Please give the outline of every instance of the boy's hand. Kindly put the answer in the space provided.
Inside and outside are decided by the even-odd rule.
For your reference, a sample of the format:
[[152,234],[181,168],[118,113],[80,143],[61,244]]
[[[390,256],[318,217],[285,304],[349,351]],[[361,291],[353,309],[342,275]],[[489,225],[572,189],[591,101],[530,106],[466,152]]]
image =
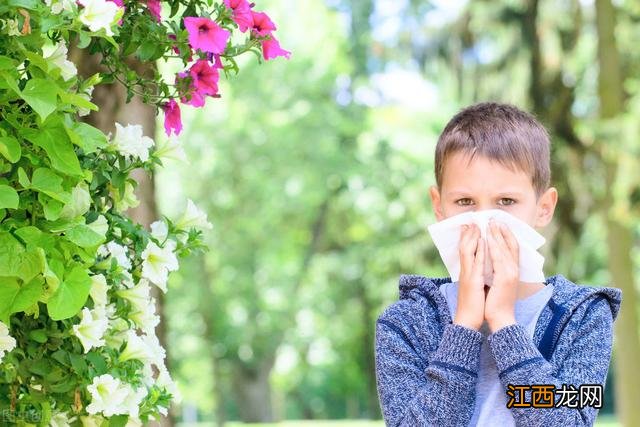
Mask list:
[[490,219],[487,235],[488,248],[493,267],[493,282],[487,294],[484,309],[484,318],[487,322],[492,333],[505,326],[516,323],[514,310],[519,282],[519,248],[517,240],[510,230],[503,224],[498,224]]
[[462,231],[460,236],[459,249],[461,269],[460,273],[457,308],[453,323],[461,325],[472,329],[479,330],[483,322],[485,309],[485,297],[483,272],[484,264],[484,242],[480,235],[480,230],[476,224],[462,225]]

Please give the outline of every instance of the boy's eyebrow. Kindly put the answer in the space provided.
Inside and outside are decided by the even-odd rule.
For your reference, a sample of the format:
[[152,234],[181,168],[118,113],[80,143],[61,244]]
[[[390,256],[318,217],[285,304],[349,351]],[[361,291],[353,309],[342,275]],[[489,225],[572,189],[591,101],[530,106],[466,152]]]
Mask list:
[[[498,193],[498,196],[522,196],[522,192],[516,191],[506,191]],[[473,192],[469,191],[463,190],[453,190],[448,192],[450,193],[448,194],[455,195],[467,195]]]

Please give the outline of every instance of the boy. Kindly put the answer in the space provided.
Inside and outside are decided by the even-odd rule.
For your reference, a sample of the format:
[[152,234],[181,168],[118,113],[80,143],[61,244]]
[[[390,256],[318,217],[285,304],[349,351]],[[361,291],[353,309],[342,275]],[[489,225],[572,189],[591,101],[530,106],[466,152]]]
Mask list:
[[[592,425],[602,402],[602,393],[611,357],[612,325],[620,308],[621,292],[618,288],[576,285],[560,274],[548,277],[543,284],[519,282],[517,240],[506,226],[491,221],[484,242],[476,225],[463,226],[459,243],[460,279],[452,284],[450,278],[429,278],[417,275],[400,275],[400,298],[379,316],[376,326],[376,378],[380,402],[386,424],[390,426],[442,426],[487,425],[563,426]],[[510,105],[494,103],[481,103],[462,110],[446,126],[437,143],[435,157],[436,186],[429,189],[437,221],[469,210],[502,209],[536,228],[542,228],[551,221],[557,200],[557,190],[550,186],[549,136],[542,125],[532,116]],[[484,257],[490,257],[493,270],[493,284],[485,287],[483,275]]]

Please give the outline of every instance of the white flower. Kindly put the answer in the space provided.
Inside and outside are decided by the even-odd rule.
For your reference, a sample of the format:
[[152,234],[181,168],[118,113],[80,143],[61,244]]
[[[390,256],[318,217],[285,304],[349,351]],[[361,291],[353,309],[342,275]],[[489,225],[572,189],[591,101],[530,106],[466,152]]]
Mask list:
[[102,245],[98,250],[98,254],[102,256],[110,255],[112,257],[116,260],[118,265],[127,270],[131,268],[131,262],[128,256],[127,251],[128,253],[127,247],[121,245],[115,242],[111,241],[106,244],[107,245]]
[[115,123],[116,129],[116,134],[111,143],[120,154],[126,157],[137,158],[144,162],[148,160],[149,156],[149,149],[154,145],[154,141],[149,137],[143,135],[143,129],[141,125],[132,125],[130,124],[124,127],[119,123]]
[[114,187],[112,187],[112,197],[114,198],[115,204],[116,209],[121,212],[134,207],[138,206],[140,202],[137,198],[135,194],[135,189],[133,185],[127,180],[124,187],[124,193],[121,197],[119,191],[117,194]]
[[120,354],[119,359],[122,362],[132,359],[154,361],[154,355],[152,349],[148,346],[146,341],[133,330],[128,330],[126,340],[127,343],[122,353]]
[[66,81],[77,75],[77,70],[75,64],[67,59],[67,55],[68,51],[67,47],[63,41],[57,44],[56,48],[53,53],[45,58],[50,62],[56,67],[60,69],[60,74],[62,78]]
[[71,422],[75,421],[76,417],[69,418],[68,414],[63,412],[56,412],[52,417],[50,421],[49,427],[66,427],[70,426]]
[[[94,86],[90,86],[83,92],[78,92],[77,95],[82,98],[88,101],[91,101],[94,88]],[[87,116],[90,112],[91,111],[87,108],[83,108],[81,106],[78,110],[78,114],[80,117]]]
[[137,311],[142,310],[146,307],[150,299],[150,287],[148,281],[143,278],[139,280],[138,284],[131,288],[119,290],[115,293],[119,296],[123,298],[131,303],[133,309]]
[[157,145],[157,148],[155,152],[155,156],[161,159],[170,159],[184,162],[188,161],[182,145],[174,135],[168,138],[162,138]]
[[105,338],[106,344],[110,347],[115,349],[119,349],[122,344],[126,339],[129,328],[129,323],[125,319],[118,317],[109,320],[108,332]]
[[139,406],[142,401],[148,392],[144,386],[134,390],[131,384],[124,383],[108,374],[105,374],[94,378],[92,384],[86,387],[92,398],[92,403],[86,407],[88,413],[93,414],[101,413],[106,417],[119,414],[127,414],[135,418],[139,416]]
[[81,321],[78,325],[73,325],[73,331],[75,336],[79,338],[84,349],[85,354],[93,347],[102,347],[105,343],[103,337],[108,325],[108,321],[104,308],[100,307],[90,311],[87,307],[83,307]]
[[129,395],[129,391],[119,380],[108,374],[105,374],[94,378],[92,384],[88,385],[87,389],[91,395],[92,399],[91,403],[85,408],[89,414],[96,414],[100,412],[107,417],[118,414],[122,414],[124,412],[123,408],[125,401]]
[[177,258],[174,253],[175,247],[175,242],[169,239],[162,248],[150,240],[141,255],[143,260],[142,269],[142,276],[159,287],[163,292],[167,292],[166,284],[168,277],[168,272],[177,270],[179,266]]
[[151,355],[150,360],[159,368],[164,365],[164,361],[166,357],[166,350],[162,346],[159,341],[157,336],[154,332],[142,335],[142,339],[149,350]]
[[9,335],[9,329],[5,323],[0,322],[0,362],[4,356],[6,352],[11,352],[16,346],[16,340]]
[[168,234],[168,227],[165,221],[159,220],[154,222],[150,225],[151,231],[151,235],[159,241],[162,242],[165,240]]
[[207,221],[207,216],[205,212],[201,210],[195,205],[191,199],[187,199],[187,206],[185,212],[182,216],[176,223],[176,227],[183,229],[188,229],[193,227],[205,229],[211,229],[212,225]]
[[89,193],[88,186],[84,183],[80,183],[73,188],[71,194],[71,200],[63,206],[60,216],[64,219],[72,219],[84,214],[89,210],[91,202],[91,197]]
[[157,380],[156,385],[160,387],[164,387],[168,392],[172,394],[174,403],[178,404],[182,401],[182,396],[179,390],[176,382],[174,382],[165,366],[158,367],[159,371]]
[[130,384],[127,384],[123,387],[127,390],[128,394],[123,405],[122,411],[127,414],[131,417],[137,418],[139,414],[139,406],[144,398],[148,393],[147,389],[144,386],[134,390]]
[[91,284],[90,295],[93,301],[95,306],[100,306],[105,307],[108,301],[107,298],[107,284],[105,276],[101,274],[91,276]]
[[51,7],[51,12],[54,14],[60,14],[64,10],[69,12],[73,10],[75,5],[75,0],[45,0],[46,5]]
[[130,313],[129,318],[140,328],[147,334],[155,334],[155,327],[160,323],[160,317],[156,314],[155,299],[151,297],[151,300],[146,306],[139,310]]
[[123,10],[114,3],[106,0],[83,0],[79,2],[84,6],[79,16],[80,21],[89,27],[92,32],[97,32],[103,28],[108,36],[114,36],[111,27],[123,14]]

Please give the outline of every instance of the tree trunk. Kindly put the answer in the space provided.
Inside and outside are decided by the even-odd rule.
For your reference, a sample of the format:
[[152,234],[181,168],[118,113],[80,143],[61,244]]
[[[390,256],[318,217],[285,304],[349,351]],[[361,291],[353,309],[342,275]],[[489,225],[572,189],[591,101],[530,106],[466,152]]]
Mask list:
[[[616,337],[615,354],[616,370],[620,375],[616,376],[616,409],[621,425],[635,426],[640,424],[640,408],[637,404],[637,385],[640,381],[640,372],[637,368],[637,356],[640,352],[640,340],[638,334],[637,294],[633,271],[633,263],[631,258],[633,229],[619,218],[612,215],[612,207],[615,201],[612,192],[608,191],[605,197],[604,210],[609,258],[609,268],[614,286],[622,288],[624,301],[616,323]],[[596,0],[596,19],[598,38],[598,62],[600,69],[598,80],[598,90],[600,102],[600,116],[604,119],[616,117],[623,112],[623,85],[619,54],[615,39],[615,10],[610,0]],[[614,188],[617,177],[617,160],[608,156],[602,156],[606,166],[606,188]],[[615,141],[601,141],[602,147]]]
[[273,358],[269,359],[263,360],[255,367],[248,367],[241,363],[234,364],[234,368],[233,389],[236,396],[236,400],[239,404],[240,417],[242,421],[246,423],[267,422],[273,422],[273,416],[271,396],[271,387],[269,379],[274,362]]
[[[91,113],[85,120],[106,133],[115,131],[115,121],[123,125],[132,124],[138,124],[142,126],[146,135],[154,139],[156,128],[156,112],[154,107],[143,103],[139,96],[134,96],[129,103],[126,103],[126,90],[119,82],[109,85],[98,85],[93,92],[92,100],[101,110]],[[140,202],[139,206],[127,212],[134,222],[140,223],[148,229],[150,224],[158,218],[155,200],[155,192],[153,177],[149,176],[141,170],[137,170],[132,173],[132,177],[138,182],[136,194]],[[90,55],[84,50],[73,49],[70,54],[77,65],[79,74],[85,77],[91,76],[101,70],[99,55]],[[157,311],[163,318],[164,295],[156,287],[152,287],[152,295],[156,298],[157,306]],[[148,72],[152,69],[152,65],[141,63],[132,58],[128,64],[140,74]],[[162,321],[157,328],[157,334],[160,342],[166,350],[170,350],[166,340],[166,325]],[[151,424],[163,427],[170,427],[174,425],[172,411],[168,417],[162,417],[161,422],[155,422]]]

